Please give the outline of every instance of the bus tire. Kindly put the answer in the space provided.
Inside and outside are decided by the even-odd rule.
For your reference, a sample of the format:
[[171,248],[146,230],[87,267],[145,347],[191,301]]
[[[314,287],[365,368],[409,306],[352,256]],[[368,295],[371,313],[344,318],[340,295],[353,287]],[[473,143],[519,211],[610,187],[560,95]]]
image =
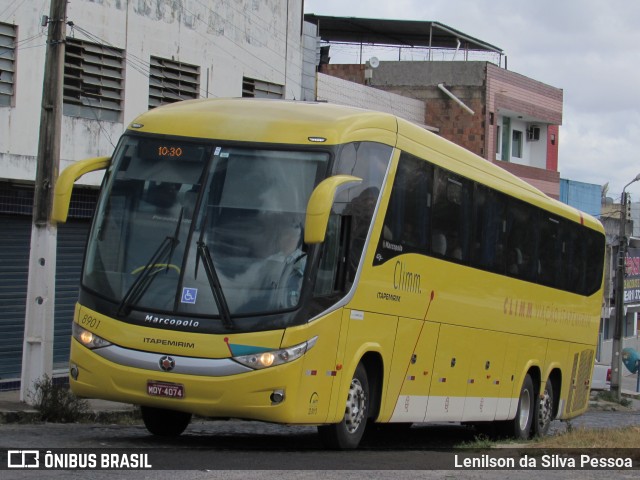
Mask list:
[[325,447],[332,449],[354,449],[358,447],[364,433],[367,423],[370,397],[369,390],[369,385],[366,370],[362,364],[359,364],[355,371],[351,381],[345,407],[345,415],[340,423],[328,425],[319,426],[318,430],[321,440]]
[[535,394],[533,382],[530,375],[526,374],[520,391],[517,410],[514,419],[504,423],[504,433],[509,437],[521,440],[526,439],[530,437],[534,420],[534,415],[536,408]]
[[145,406],[141,406],[141,415],[146,428],[153,435],[165,437],[173,437],[181,435],[189,424],[191,419],[191,414],[189,413],[172,410]]
[[554,401],[555,401],[553,387],[551,380],[547,379],[543,392],[540,396],[536,404],[536,412],[534,426],[534,436],[543,436],[547,434],[553,419]]

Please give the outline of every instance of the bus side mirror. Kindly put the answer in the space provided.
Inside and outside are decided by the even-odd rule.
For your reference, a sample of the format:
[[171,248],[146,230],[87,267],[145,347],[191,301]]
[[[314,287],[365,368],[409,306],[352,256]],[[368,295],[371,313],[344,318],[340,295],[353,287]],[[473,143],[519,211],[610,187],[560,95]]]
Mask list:
[[67,219],[73,185],[75,181],[87,173],[107,168],[112,157],[97,157],[76,162],[62,171],[56,181],[51,218],[52,222],[65,223]]
[[362,182],[361,178],[348,175],[336,175],[323,180],[314,190],[311,195],[307,206],[305,222],[304,241],[307,244],[322,243],[325,238],[329,218],[336,193],[342,188],[355,185]]

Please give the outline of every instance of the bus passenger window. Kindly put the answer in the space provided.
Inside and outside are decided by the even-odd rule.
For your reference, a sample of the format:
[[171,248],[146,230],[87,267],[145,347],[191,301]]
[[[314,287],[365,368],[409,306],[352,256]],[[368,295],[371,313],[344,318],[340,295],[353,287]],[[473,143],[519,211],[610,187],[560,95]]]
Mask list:
[[427,161],[402,152],[399,162],[388,207],[385,217],[383,230],[379,244],[375,262],[380,263],[402,253],[426,253],[430,241],[429,234],[429,226],[431,202],[432,174],[432,167]]
[[434,174],[434,196],[432,220],[433,224],[433,231],[442,233],[446,240],[446,251],[442,254],[436,250],[434,244],[431,250],[434,255],[443,255],[452,260],[463,263],[467,263],[469,258],[469,246],[471,234],[471,208],[472,192],[469,181],[460,176],[446,170],[436,167]]
[[481,185],[475,184],[473,213],[474,223],[472,234],[471,264],[475,267],[499,273],[505,273],[506,252],[504,246],[506,196]]
[[393,150],[391,146],[372,142],[355,142],[344,145],[341,149],[332,174],[344,174],[353,175],[363,180],[359,185],[340,191],[336,196],[334,204],[334,212],[350,222],[349,242],[345,256],[347,260],[346,287],[350,286],[354,279],[362,258],[364,249],[371,226],[373,215],[377,204],[382,183],[386,174]]
[[538,209],[537,210],[523,202],[512,199],[509,203],[507,217],[507,246],[508,250],[507,267],[507,273],[523,280],[534,281],[537,279],[537,247],[539,232],[536,227],[539,223]]

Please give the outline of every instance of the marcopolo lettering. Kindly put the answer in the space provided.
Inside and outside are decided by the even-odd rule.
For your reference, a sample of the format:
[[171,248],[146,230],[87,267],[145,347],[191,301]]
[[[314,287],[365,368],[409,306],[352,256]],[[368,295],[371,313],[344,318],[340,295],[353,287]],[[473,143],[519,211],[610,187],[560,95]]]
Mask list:
[[183,327],[192,327],[196,328],[199,327],[200,322],[189,319],[189,320],[184,319],[166,318],[155,316],[149,314],[145,316],[145,322],[155,325],[159,325]]

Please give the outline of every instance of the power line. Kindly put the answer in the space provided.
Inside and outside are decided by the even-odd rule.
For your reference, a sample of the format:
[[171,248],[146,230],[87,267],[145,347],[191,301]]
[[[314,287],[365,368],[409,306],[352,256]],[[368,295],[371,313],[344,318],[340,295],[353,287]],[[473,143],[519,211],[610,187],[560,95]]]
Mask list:
[[15,7],[14,10],[8,13],[7,17],[11,17],[22,5],[27,0],[21,0],[19,3],[15,1],[11,3],[1,12],[0,13],[0,18],[13,6]]

